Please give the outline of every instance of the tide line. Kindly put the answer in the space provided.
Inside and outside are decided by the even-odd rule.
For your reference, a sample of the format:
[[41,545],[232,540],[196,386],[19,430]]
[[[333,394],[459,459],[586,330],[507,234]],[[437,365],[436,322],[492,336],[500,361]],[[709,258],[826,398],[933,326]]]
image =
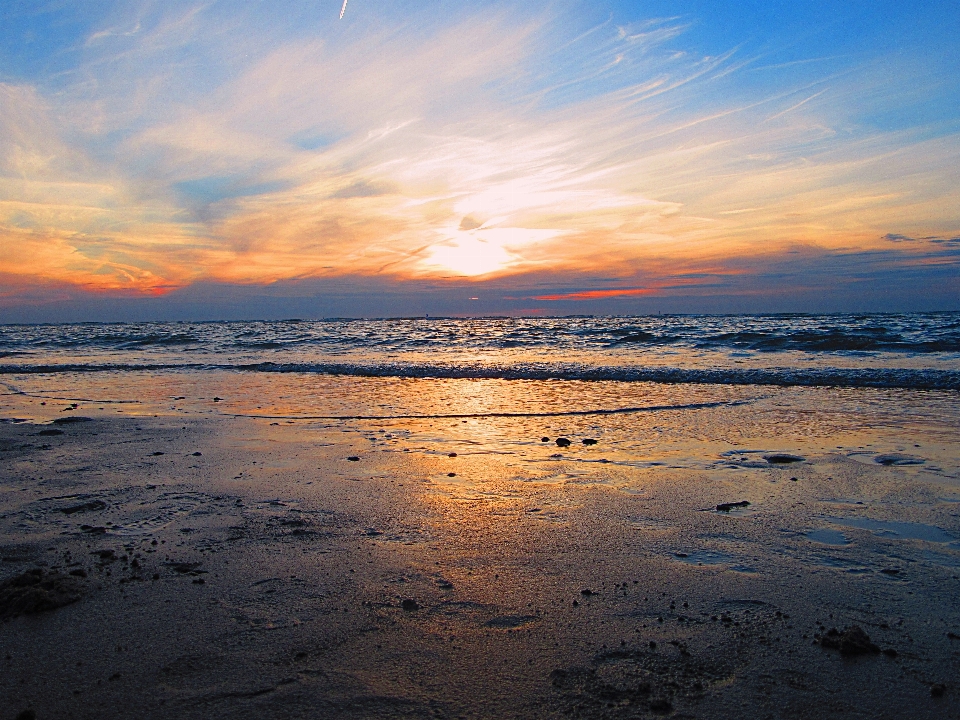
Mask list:
[[477,413],[425,414],[367,415],[277,415],[233,413],[229,416],[257,419],[284,420],[393,420],[416,419],[460,419],[483,418],[529,418],[610,415],[668,411],[673,410],[691,410],[738,406],[753,403],[753,400],[721,401],[675,405],[664,405],[617,408],[604,408],[584,410],[534,412],[499,412]]

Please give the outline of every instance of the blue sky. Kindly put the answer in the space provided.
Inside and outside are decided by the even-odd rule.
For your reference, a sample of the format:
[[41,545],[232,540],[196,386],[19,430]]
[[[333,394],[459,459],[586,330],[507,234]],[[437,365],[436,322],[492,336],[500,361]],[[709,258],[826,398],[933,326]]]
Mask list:
[[700,311],[960,309],[960,8],[956,3],[756,2],[380,2],[351,0],[341,22],[339,1],[325,2],[6,2],[0,12],[0,247],[0,320],[367,315]]

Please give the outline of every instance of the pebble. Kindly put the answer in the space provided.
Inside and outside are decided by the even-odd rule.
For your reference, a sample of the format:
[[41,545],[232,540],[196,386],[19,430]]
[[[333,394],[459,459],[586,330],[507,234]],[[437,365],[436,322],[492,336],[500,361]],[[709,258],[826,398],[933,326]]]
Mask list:
[[820,641],[822,647],[830,649],[838,649],[843,656],[854,656],[868,654],[878,654],[882,651],[877,645],[873,643],[863,629],[858,626],[852,626],[841,632],[831,627]]
[[571,441],[567,438],[563,437],[558,437],[555,442],[557,446],[562,447],[568,447],[571,445]]
[[718,504],[716,507],[716,511],[721,512],[730,512],[733,508],[746,507],[750,505],[750,501],[744,501],[725,503]]

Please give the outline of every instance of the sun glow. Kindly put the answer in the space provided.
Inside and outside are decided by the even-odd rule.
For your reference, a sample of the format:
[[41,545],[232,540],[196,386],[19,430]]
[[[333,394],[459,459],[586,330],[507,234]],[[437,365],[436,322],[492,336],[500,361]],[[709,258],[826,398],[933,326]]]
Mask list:
[[471,277],[490,275],[525,268],[530,264],[522,256],[522,250],[538,243],[556,238],[561,232],[557,230],[540,230],[524,228],[488,228],[483,227],[466,231],[459,229],[449,231],[447,239],[430,248],[420,264],[422,271],[428,274],[442,273]]

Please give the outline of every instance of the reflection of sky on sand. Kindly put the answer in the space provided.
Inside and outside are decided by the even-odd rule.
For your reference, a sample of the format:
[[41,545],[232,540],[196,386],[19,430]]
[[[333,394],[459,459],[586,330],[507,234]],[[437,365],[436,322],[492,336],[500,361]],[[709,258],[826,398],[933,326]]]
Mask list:
[[[952,568],[960,561],[956,509],[960,496],[957,448],[960,409],[950,393],[596,382],[371,378],[231,373],[126,373],[119,376],[96,373],[8,378],[25,394],[0,396],[0,416],[48,421],[73,415],[154,420],[173,430],[201,428],[209,418],[223,453],[203,446],[203,456],[152,458],[146,445],[139,463],[169,463],[203,480],[252,489],[267,511],[275,498],[287,508],[308,509],[329,481],[342,482],[356,502],[379,503],[392,492],[417,508],[399,515],[392,505],[363,531],[362,540],[382,547],[442,545],[464,566],[495,551],[498,562],[526,562],[556,538],[579,538],[610,553],[632,553],[666,563],[670,573],[768,579],[788,566],[810,573],[840,573],[864,582],[908,582],[918,568]],[[925,458],[924,464],[888,465],[875,460],[895,453]],[[83,435],[83,427],[64,426],[65,438],[36,438],[57,453],[60,441]],[[613,414],[570,414],[630,407],[652,409]],[[718,504],[749,501],[749,506],[720,513]],[[798,458],[795,462],[771,462],[787,453]],[[566,448],[555,444],[560,435],[572,441]],[[137,402],[97,403],[95,399]]]
[[[768,453],[792,453],[802,457],[832,453],[872,465],[889,456],[919,457],[925,462],[895,467],[901,473],[941,477],[960,476],[960,464],[955,451],[960,411],[952,393],[865,389],[802,388],[609,382],[339,377],[326,375],[193,372],[141,373],[126,372],[7,376],[8,394],[2,396],[3,415],[48,421],[66,414],[167,416],[184,418],[233,415],[259,417],[262,422],[350,430],[367,438],[370,449],[468,455],[496,453],[530,476],[576,481],[576,477],[602,475],[612,465],[642,470],[675,467],[715,470],[734,477],[766,466]],[[559,435],[572,439],[570,447],[560,448],[553,442]],[[790,478],[794,464],[778,466],[776,472]],[[583,445],[585,438],[597,439],[597,445]]]

